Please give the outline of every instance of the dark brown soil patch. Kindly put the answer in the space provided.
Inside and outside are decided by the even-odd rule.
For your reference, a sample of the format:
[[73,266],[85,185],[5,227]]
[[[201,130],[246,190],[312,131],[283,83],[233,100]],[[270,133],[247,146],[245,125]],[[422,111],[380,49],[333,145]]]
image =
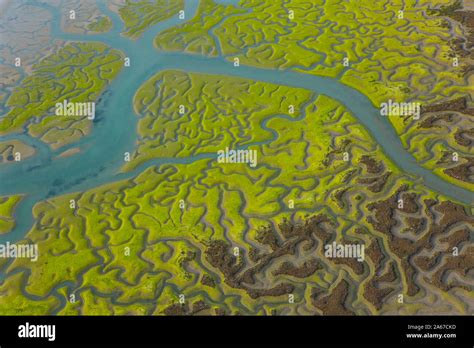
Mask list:
[[365,165],[368,173],[375,174],[382,172],[383,168],[383,165],[381,161],[377,161],[373,158],[369,156],[365,155],[361,157],[360,162],[361,163]]
[[299,267],[294,265],[290,262],[285,262],[281,264],[279,268],[273,272],[274,276],[283,274],[286,275],[290,275],[299,278],[304,278],[308,277],[312,275],[317,271],[323,268],[320,262],[316,259],[312,259],[305,262]]
[[474,157],[469,157],[465,162],[454,167],[447,169],[444,170],[445,173],[454,178],[468,183],[474,183]]
[[214,288],[216,286],[215,282],[213,278],[206,274],[202,276],[201,283],[201,284]]
[[468,130],[457,130],[454,137],[456,142],[460,145],[463,146],[470,147],[474,146],[474,128],[472,128]]
[[360,178],[358,179],[358,183],[366,185],[369,185],[368,188],[371,192],[377,193],[381,191],[385,185],[388,179],[391,174],[391,172],[387,172],[382,175],[376,177],[366,178]]
[[[390,250],[400,259],[402,266],[401,274],[405,277],[408,288],[408,295],[412,296],[419,292],[419,288],[414,281],[417,271],[410,262],[413,257],[424,249],[428,251],[433,249],[432,243],[437,235],[445,235],[452,225],[463,221],[471,225],[474,225],[474,219],[466,213],[464,207],[450,201],[445,201],[437,204],[434,200],[424,200],[424,207],[420,207],[416,204],[409,206],[405,205],[402,210],[398,209],[397,201],[399,197],[403,196],[405,200],[410,196],[414,203],[416,196],[402,192],[408,190],[407,186],[401,186],[396,193],[386,200],[372,203],[368,205],[369,211],[374,212],[373,216],[367,217],[367,221],[378,231],[384,234],[388,237],[388,242]],[[399,212],[412,213],[420,212],[424,209],[429,214],[430,220],[427,224],[427,232],[415,241],[399,237],[392,233],[392,228],[398,223],[395,217]],[[416,264],[422,267],[430,267],[430,261],[422,258],[416,258],[417,262]],[[442,216],[438,221],[434,221],[434,215],[431,209],[433,209]]]
[[354,312],[346,308],[345,303],[349,293],[349,284],[346,280],[342,279],[331,292],[331,293],[327,295],[320,298],[313,298],[313,305],[317,308],[322,311],[324,315],[354,315]]
[[[284,219],[277,229],[270,225],[260,228],[256,234],[257,241],[262,245],[270,247],[271,251],[267,251],[263,248],[259,250],[252,250],[251,264],[245,264],[234,256],[231,251],[231,247],[226,241],[218,240],[211,241],[205,250],[206,260],[223,274],[225,283],[234,288],[245,290],[251,298],[257,298],[263,296],[279,296],[292,293],[294,286],[288,282],[280,283],[268,288],[254,288],[256,276],[283,257],[295,254],[297,248],[303,250],[311,250],[317,245],[317,238],[324,243],[331,238],[331,233],[325,230],[324,224],[332,224],[324,214],[306,218],[305,222],[292,222]],[[277,269],[277,273],[292,275],[299,277],[306,277],[312,275],[320,266],[314,260],[297,267],[285,262]]]

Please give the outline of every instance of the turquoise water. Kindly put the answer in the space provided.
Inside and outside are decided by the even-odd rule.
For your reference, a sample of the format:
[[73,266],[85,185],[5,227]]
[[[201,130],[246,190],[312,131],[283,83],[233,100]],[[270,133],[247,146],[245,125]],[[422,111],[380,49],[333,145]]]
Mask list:
[[[184,22],[176,17],[158,24],[146,32],[140,39],[133,41],[119,36],[124,27],[118,16],[107,8],[103,2],[98,2],[102,11],[111,17],[114,28],[106,34],[90,35],[64,34],[60,29],[60,10],[42,3],[37,4],[52,12],[52,37],[57,39],[83,41],[102,41],[121,51],[131,59],[131,67],[125,68],[112,83],[96,106],[96,122],[91,134],[72,145],[54,152],[39,141],[24,134],[15,134],[1,139],[17,138],[37,148],[38,152],[36,156],[17,163],[0,164],[1,176],[0,195],[26,193],[26,197],[20,204],[16,212],[17,225],[11,233],[0,237],[0,241],[14,241],[22,239],[33,223],[32,208],[36,202],[65,193],[87,190],[106,183],[133,177],[148,167],[165,163],[189,163],[216,154],[205,154],[183,158],[157,158],[142,165],[132,172],[120,173],[124,152],[133,152],[137,135],[135,131],[138,119],[132,108],[132,100],[137,89],[150,77],[162,70],[177,69],[185,71],[233,76],[295,87],[300,87],[336,99],[347,107],[368,130],[387,155],[406,173],[413,176],[413,180],[424,184],[433,190],[463,203],[472,204],[474,193],[444,181],[430,171],[422,168],[404,148],[387,118],[381,117],[378,111],[365,95],[341,83],[336,79],[314,76],[286,70],[270,70],[241,66],[237,68],[223,58],[209,58],[183,54],[158,52],[153,46],[153,39],[160,31]],[[67,148],[78,146],[82,149],[80,153],[70,157],[51,159]],[[187,19],[192,18],[196,12],[198,1],[187,0],[185,10]]]

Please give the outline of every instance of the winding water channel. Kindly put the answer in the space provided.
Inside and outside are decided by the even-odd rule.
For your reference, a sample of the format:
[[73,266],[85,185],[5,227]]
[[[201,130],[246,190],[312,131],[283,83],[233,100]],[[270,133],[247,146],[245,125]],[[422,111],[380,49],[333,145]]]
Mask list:
[[[133,110],[133,97],[138,88],[148,79],[162,70],[178,69],[183,71],[231,76],[307,89],[333,98],[343,104],[367,129],[389,158],[406,173],[413,176],[413,180],[424,184],[431,189],[455,200],[472,205],[473,193],[443,180],[417,163],[411,154],[407,152],[387,118],[381,117],[378,110],[365,95],[343,84],[336,79],[322,77],[286,70],[271,70],[241,66],[237,68],[223,58],[210,58],[180,53],[166,53],[157,51],[153,46],[153,40],[159,32],[183,22],[176,17],[157,24],[135,41],[122,37],[123,24],[117,14],[109,10],[103,1],[98,1],[99,8],[113,20],[113,29],[108,33],[96,35],[84,34],[66,34],[60,30],[60,12],[57,8],[31,1],[35,5],[45,8],[52,14],[51,29],[53,39],[77,41],[101,41],[123,52],[131,61],[131,67],[124,68],[111,84],[96,106],[97,120],[90,135],[73,144],[55,151],[27,134],[12,134],[1,139],[18,139],[36,148],[36,155],[20,162],[0,164],[0,195],[27,194],[15,212],[16,226],[12,232],[0,237],[0,241],[15,241],[23,238],[33,223],[32,208],[37,202],[47,198],[71,192],[84,191],[108,183],[133,177],[149,166],[166,163],[188,163],[216,154],[206,154],[184,158],[159,158],[149,161],[132,171],[125,173],[120,172],[124,152],[133,152],[137,135],[135,130],[138,119]],[[187,20],[195,16],[199,1],[186,0],[185,9]],[[70,147],[80,147],[81,152],[69,157],[51,159]],[[227,3],[232,1],[220,0]]]

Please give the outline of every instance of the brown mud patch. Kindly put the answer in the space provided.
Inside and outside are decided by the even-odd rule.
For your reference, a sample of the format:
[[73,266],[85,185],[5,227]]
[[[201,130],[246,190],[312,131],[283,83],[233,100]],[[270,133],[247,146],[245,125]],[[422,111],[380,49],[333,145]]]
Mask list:
[[[474,227],[474,218],[467,214],[463,206],[450,201],[437,202],[432,200],[425,200],[423,206],[416,204],[416,194],[407,193],[408,186],[404,185],[398,189],[396,193],[387,199],[369,204],[368,209],[374,215],[367,217],[367,221],[373,226],[375,230],[387,236],[390,251],[398,257],[401,263],[401,273],[407,282],[407,294],[412,297],[419,292],[420,288],[415,282],[415,278],[419,272],[411,262],[415,258],[415,264],[424,270],[436,264],[435,260],[415,256],[424,250],[430,251],[434,248],[433,241],[438,237],[448,238],[448,240],[454,240],[458,243],[461,242],[461,237],[468,238],[466,234],[453,233],[458,230],[452,229],[455,224],[464,223]],[[403,213],[420,214],[424,211],[428,216],[427,227],[425,232],[415,241],[400,237],[391,232],[398,223],[397,217],[403,217]],[[402,209],[398,208],[398,199],[403,196],[404,204]],[[441,287],[439,282],[434,280],[433,284],[444,290],[445,286]],[[372,288],[374,284],[369,284],[368,291],[375,292]],[[444,256],[448,255],[451,251],[447,249]],[[454,266],[450,263],[448,267]]]
[[312,299],[313,306],[322,311],[323,315],[341,315],[346,316],[356,314],[348,309],[345,304],[345,303],[349,294],[349,289],[350,285],[346,280],[342,279],[327,296],[321,296],[321,292],[313,288]]
[[249,258],[252,264],[245,264],[244,257],[236,257],[232,252],[231,245],[222,240],[215,240],[210,242],[205,251],[206,260],[223,274],[225,283],[233,288],[245,290],[250,297],[255,299],[264,296],[279,296],[292,293],[295,286],[288,282],[276,283],[275,279],[267,279],[267,283],[274,283],[273,287],[255,288],[257,276],[262,275],[264,270],[272,266],[275,267],[274,275],[286,274],[299,278],[309,277],[321,267],[315,258],[297,266],[285,260],[288,256],[295,255],[297,250],[308,253],[315,248],[318,242],[317,238],[324,241],[331,239],[331,233],[325,230],[325,224],[332,223],[325,215],[321,214],[309,218],[303,222],[295,223],[285,220],[276,229],[271,225],[260,228],[257,232],[256,239],[263,247],[259,250],[254,248],[249,251]]
[[463,163],[451,168],[445,169],[444,172],[445,173],[450,176],[458,180],[469,183],[474,183],[474,157],[470,157]]

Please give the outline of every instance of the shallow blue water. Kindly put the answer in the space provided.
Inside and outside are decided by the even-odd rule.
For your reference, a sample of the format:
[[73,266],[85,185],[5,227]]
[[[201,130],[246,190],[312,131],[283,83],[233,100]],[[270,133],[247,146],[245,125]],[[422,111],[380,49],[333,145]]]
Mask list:
[[[120,50],[131,59],[131,67],[123,69],[107,90],[96,107],[96,122],[91,134],[78,142],[58,151],[53,151],[39,141],[24,134],[9,135],[6,139],[17,138],[37,148],[38,155],[17,163],[0,164],[1,178],[0,195],[26,193],[26,197],[20,204],[15,214],[17,225],[11,233],[0,237],[0,241],[15,241],[23,238],[34,222],[31,209],[35,203],[46,198],[70,192],[83,191],[107,183],[135,176],[149,166],[167,163],[189,163],[216,154],[205,154],[183,158],[157,158],[142,165],[132,172],[120,173],[124,152],[133,152],[136,139],[136,124],[138,120],[132,109],[132,100],[137,89],[147,80],[159,71],[173,69],[194,72],[233,76],[295,87],[301,87],[334,98],[346,106],[368,130],[387,155],[406,173],[413,175],[413,179],[455,200],[470,204],[473,200],[473,193],[444,181],[430,171],[422,168],[404,148],[389,121],[383,117],[365,95],[341,83],[336,79],[315,76],[284,70],[270,70],[241,66],[237,68],[230,62],[223,59],[159,52],[153,46],[153,39],[160,31],[183,22],[176,17],[156,25],[134,42],[119,35],[124,26],[119,17],[99,1],[99,7],[113,20],[113,29],[106,34],[92,35],[65,34],[59,28],[61,11],[42,3],[38,4],[53,13],[52,36],[58,39],[84,41],[102,41],[116,49]],[[68,147],[81,147],[81,152],[71,157],[51,159]],[[188,0],[186,4],[186,19],[192,18],[197,10],[198,1]],[[227,3],[231,1],[220,0]]]

